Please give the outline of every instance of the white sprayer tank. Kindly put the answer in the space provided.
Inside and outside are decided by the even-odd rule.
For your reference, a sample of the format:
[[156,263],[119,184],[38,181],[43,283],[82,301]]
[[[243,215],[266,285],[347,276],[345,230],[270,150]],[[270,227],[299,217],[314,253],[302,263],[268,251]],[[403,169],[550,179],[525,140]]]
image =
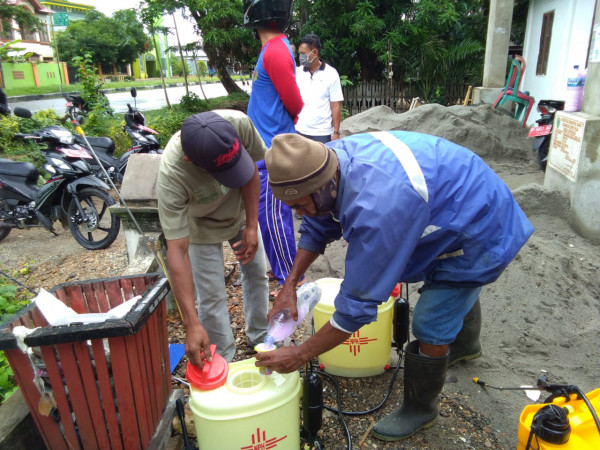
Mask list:
[[199,450],[223,449],[250,450],[258,449],[295,450],[300,449],[300,436],[299,401],[301,386],[299,372],[281,374],[274,372],[269,375],[263,375],[255,365],[255,358],[227,364],[221,356],[215,354],[212,365],[220,358],[215,367],[200,371],[194,366],[188,365],[187,377],[190,382],[190,406],[193,413]]

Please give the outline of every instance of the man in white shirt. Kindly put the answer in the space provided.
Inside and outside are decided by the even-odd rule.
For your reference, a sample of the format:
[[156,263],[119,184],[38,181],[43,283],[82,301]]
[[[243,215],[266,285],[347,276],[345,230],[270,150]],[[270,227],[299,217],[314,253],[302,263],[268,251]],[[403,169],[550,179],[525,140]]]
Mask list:
[[339,76],[337,70],[320,59],[321,45],[319,36],[312,34],[308,34],[301,39],[298,50],[301,68],[296,72],[296,79],[304,104],[295,127],[298,133],[308,138],[324,143],[340,138],[341,106],[343,95]]

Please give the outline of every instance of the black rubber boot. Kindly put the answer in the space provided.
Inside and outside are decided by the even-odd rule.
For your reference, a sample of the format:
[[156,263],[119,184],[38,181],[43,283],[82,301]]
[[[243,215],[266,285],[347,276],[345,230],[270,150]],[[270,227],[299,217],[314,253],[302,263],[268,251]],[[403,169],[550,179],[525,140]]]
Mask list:
[[462,328],[453,343],[449,345],[449,356],[448,367],[453,365],[462,360],[471,360],[480,357],[482,353],[480,341],[481,321],[481,310],[479,298],[464,319]]
[[419,341],[414,341],[406,346],[404,376],[404,401],[401,407],[376,423],[373,428],[372,433],[376,438],[387,441],[395,441],[407,438],[416,432],[434,424],[438,416],[438,396],[444,386],[448,356],[440,357],[428,357],[419,354]]

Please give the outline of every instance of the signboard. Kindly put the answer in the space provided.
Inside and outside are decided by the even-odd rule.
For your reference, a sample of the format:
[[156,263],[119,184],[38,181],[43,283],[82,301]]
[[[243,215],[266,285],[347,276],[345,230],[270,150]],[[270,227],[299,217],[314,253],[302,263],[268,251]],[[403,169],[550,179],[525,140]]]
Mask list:
[[562,112],[558,112],[549,151],[548,165],[562,174],[571,181],[575,182],[577,177],[577,172],[586,122],[586,119],[580,117],[575,115]]
[[55,13],[54,12],[53,17],[54,26],[65,26],[65,27],[69,26],[69,18],[67,13]]

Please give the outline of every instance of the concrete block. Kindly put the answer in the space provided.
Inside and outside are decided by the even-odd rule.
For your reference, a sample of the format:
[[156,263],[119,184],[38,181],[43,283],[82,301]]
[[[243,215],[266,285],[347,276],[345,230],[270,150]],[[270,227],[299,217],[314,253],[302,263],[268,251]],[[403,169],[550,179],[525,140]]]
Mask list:
[[156,201],[157,197],[156,192],[156,183],[161,155],[157,154],[134,154],[129,158],[121,189],[121,195],[125,201],[134,201],[138,202],[151,201]]
[[493,104],[502,90],[502,87],[489,88],[485,87],[476,87],[473,89],[472,104]]
[[550,144],[548,166],[544,181],[544,188],[556,189],[568,194],[571,204],[570,208],[569,221],[574,230],[583,237],[596,243],[600,243],[600,184],[600,117],[582,112],[570,113],[559,111],[556,117],[552,140]]

